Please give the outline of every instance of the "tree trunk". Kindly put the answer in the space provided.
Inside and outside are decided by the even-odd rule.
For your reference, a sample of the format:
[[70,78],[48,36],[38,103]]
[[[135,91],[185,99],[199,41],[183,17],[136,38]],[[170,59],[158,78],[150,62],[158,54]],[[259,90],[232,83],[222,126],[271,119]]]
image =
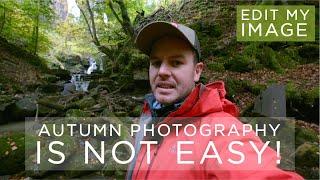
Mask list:
[[[89,20],[88,18],[85,13],[85,12],[82,7],[78,5],[79,8],[81,13],[83,16],[88,28],[89,33],[92,39],[92,41],[97,47],[99,51],[107,56],[111,59],[113,58],[113,54],[111,49],[103,45],[101,45],[99,40],[97,36],[96,28],[94,19],[94,15],[92,10],[90,6],[89,0],[86,0],[86,1],[85,5],[89,12]],[[89,21],[90,18],[91,24]]]
[[5,4],[2,6],[3,10],[3,14],[1,20],[2,18],[2,21],[0,25],[0,33],[1,35],[5,24],[6,18],[6,11]]
[[40,0],[38,0],[37,3],[37,13],[35,19],[35,23],[33,37],[34,45],[33,54],[35,54],[36,55],[38,50],[38,46],[39,30],[39,26],[40,10]]
[[109,0],[108,4],[114,15],[119,22],[121,24],[122,28],[127,35],[133,40],[134,34],[134,29],[129,16],[128,13],[127,8],[123,0],[115,0],[116,3],[120,6],[121,16],[122,20],[121,20],[116,12],[113,7],[113,1],[111,0]]

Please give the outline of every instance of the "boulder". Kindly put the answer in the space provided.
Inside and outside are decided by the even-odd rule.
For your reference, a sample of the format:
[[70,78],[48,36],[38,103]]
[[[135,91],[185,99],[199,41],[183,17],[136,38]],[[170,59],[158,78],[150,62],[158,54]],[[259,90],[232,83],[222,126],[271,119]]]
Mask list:
[[319,149],[318,147],[319,145],[315,143],[305,142],[297,148],[295,154],[296,162],[296,166],[306,166],[311,168],[312,167],[318,167],[319,159]]
[[68,83],[64,84],[64,89],[63,87],[62,95],[66,96],[69,95],[70,95],[76,92],[76,88],[74,84],[72,83]]

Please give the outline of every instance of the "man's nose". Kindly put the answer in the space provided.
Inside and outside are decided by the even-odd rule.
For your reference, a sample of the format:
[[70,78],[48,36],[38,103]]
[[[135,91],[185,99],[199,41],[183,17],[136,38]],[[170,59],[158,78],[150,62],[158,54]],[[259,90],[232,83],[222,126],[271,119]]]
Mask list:
[[168,64],[164,63],[162,63],[159,69],[158,75],[163,78],[165,78],[171,75],[170,66],[169,68]]

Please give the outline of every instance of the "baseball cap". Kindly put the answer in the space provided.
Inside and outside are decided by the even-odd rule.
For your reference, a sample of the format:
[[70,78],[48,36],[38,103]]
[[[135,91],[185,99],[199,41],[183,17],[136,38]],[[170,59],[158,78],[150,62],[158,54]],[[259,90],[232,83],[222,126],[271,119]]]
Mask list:
[[141,29],[136,37],[135,42],[137,46],[144,54],[149,55],[150,55],[152,46],[156,41],[165,36],[172,36],[177,37],[183,39],[188,42],[195,51],[197,53],[198,59],[199,60],[201,56],[200,49],[200,44],[195,31],[192,29],[184,25],[172,22],[160,21],[156,21],[148,24]]

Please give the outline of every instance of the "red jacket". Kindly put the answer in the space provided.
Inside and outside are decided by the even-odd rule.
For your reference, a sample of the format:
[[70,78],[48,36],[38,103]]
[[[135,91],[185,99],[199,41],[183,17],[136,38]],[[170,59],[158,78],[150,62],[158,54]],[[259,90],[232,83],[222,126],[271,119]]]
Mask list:
[[[302,177],[292,172],[288,172],[277,168],[276,161],[276,152],[272,149],[268,147],[265,151],[262,157],[262,165],[256,165],[257,158],[256,153],[250,146],[249,141],[253,141],[258,146],[262,147],[263,143],[253,132],[245,136],[203,136],[198,132],[193,136],[188,136],[183,133],[176,136],[174,130],[169,135],[163,138],[158,145],[151,145],[150,164],[147,164],[147,150],[146,145],[142,145],[140,151],[138,151],[133,171],[131,175],[132,179],[303,179]],[[235,124],[238,128],[242,127],[242,123],[237,119],[238,113],[237,107],[225,98],[226,93],[223,82],[217,82],[207,85],[197,85],[185,101],[176,111],[172,112],[162,121],[156,127],[163,123],[170,124],[192,124],[199,128],[204,124],[222,124],[226,127],[225,132],[227,133],[232,124]],[[226,161],[228,158],[239,159],[239,155],[231,154],[227,148],[228,144],[236,140],[243,142],[244,146],[234,146],[245,155],[245,161],[239,165],[232,164]],[[222,164],[218,163],[217,159],[206,159],[201,165],[200,162],[207,146],[211,140],[214,144],[222,160]],[[190,141],[195,143],[181,145],[184,151],[191,151],[191,154],[184,154],[180,156],[183,161],[193,161],[193,164],[177,164],[177,141]],[[146,102],[143,112],[150,115],[150,108]],[[213,154],[212,148],[209,154]]]

